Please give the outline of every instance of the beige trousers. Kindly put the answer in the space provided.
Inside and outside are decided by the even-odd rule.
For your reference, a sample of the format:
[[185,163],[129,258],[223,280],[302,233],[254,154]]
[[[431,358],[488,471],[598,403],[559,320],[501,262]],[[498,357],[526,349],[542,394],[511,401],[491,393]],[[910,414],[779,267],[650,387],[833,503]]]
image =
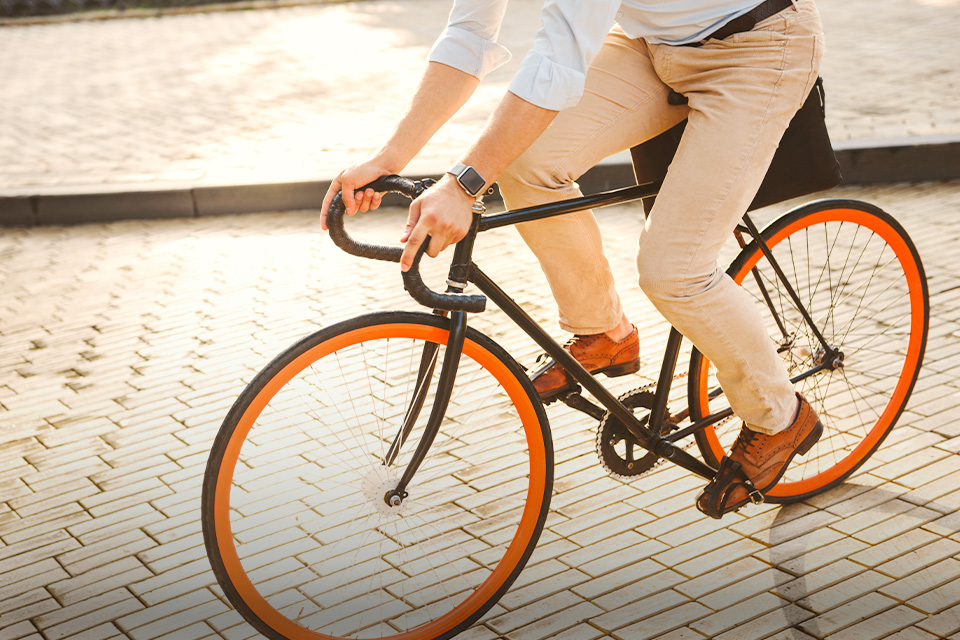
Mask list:
[[[550,127],[501,177],[498,184],[510,210],[580,196],[575,180],[604,157],[646,141],[688,117],[684,137],[638,242],[637,265],[640,286],[661,314],[716,365],[719,381],[736,413],[751,429],[772,434],[789,426],[796,406],[792,386],[753,301],[718,267],[718,254],[755,195],[785,128],[816,82],[824,40],[814,0],[796,0],[793,6],[758,24],[754,30],[697,47],[659,45],[627,37],[618,27],[611,31],[587,75],[585,94],[576,106],[561,112]],[[567,331],[582,334],[606,332],[617,325],[623,312],[594,216],[590,211],[517,225],[520,232],[541,263],[559,308],[560,324]],[[670,106],[666,98],[670,87],[689,98],[688,106]]]

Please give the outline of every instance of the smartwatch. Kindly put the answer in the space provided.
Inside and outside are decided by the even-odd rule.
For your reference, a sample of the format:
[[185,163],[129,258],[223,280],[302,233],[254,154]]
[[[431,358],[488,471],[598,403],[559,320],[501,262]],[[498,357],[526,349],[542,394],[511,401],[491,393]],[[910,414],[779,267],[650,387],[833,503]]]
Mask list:
[[457,163],[446,172],[453,175],[466,193],[473,197],[478,197],[487,182],[472,166],[468,166],[461,163]]

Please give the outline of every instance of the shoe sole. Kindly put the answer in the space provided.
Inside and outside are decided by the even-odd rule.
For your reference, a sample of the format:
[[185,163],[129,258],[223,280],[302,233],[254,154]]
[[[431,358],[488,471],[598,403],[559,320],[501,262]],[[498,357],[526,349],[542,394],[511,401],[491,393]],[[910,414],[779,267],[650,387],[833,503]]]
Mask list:
[[[601,373],[608,377],[618,377],[635,373],[640,370],[640,361],[639,358],[633,361],[617,365],[613,365],[595,370],[589,373],[595,376]],[[575,388],[577,382],[572,382],[569,384],[552,391],[547,395],[540,394],[540,399],[543,404],[550,404]]]

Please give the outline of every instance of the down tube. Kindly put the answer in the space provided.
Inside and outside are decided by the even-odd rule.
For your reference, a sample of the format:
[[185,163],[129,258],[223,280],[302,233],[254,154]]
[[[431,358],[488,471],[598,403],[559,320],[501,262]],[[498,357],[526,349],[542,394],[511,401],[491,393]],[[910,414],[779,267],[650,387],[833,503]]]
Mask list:
[[[601,384],[583,370],[584,378],[576,378],[601,404],[624,424],[645,448],[670,461],[708,480],[716,476],[716,471],[700,460],[639,424],[632,412],[625,407]],[[527,313],[474,264],[470,268],[470,280],[539,345],[548,351],[561,349]]]

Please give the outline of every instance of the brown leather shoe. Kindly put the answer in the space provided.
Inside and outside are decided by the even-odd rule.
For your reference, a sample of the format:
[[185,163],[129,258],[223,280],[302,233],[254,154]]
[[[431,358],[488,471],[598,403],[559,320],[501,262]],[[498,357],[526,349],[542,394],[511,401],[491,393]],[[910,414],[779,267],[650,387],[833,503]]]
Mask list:
[[799,408],[793,423],[785,430],[771,436],[750,430],[744,425],[729,456],[724,456],[716,476],[697,497],[696,505],[700,511],[714,518],[738,509],[750,501],[757,503],[763,502],[763,495],[781,479],[794,456],[806,454],[822,436],[823,427],[815,411],[801,394],[797,393]]
[[[601,373],[611,377],[635,373],[640,368],[638,331],[634,325],[632,333],[620,341],[615,341],[603,334],[576,335],[564,346],[586,370],[594,374]],[[560,365],[551,358],[531,373],[531,379],[543,403],[549,403],[574,388],[574,382]]]

